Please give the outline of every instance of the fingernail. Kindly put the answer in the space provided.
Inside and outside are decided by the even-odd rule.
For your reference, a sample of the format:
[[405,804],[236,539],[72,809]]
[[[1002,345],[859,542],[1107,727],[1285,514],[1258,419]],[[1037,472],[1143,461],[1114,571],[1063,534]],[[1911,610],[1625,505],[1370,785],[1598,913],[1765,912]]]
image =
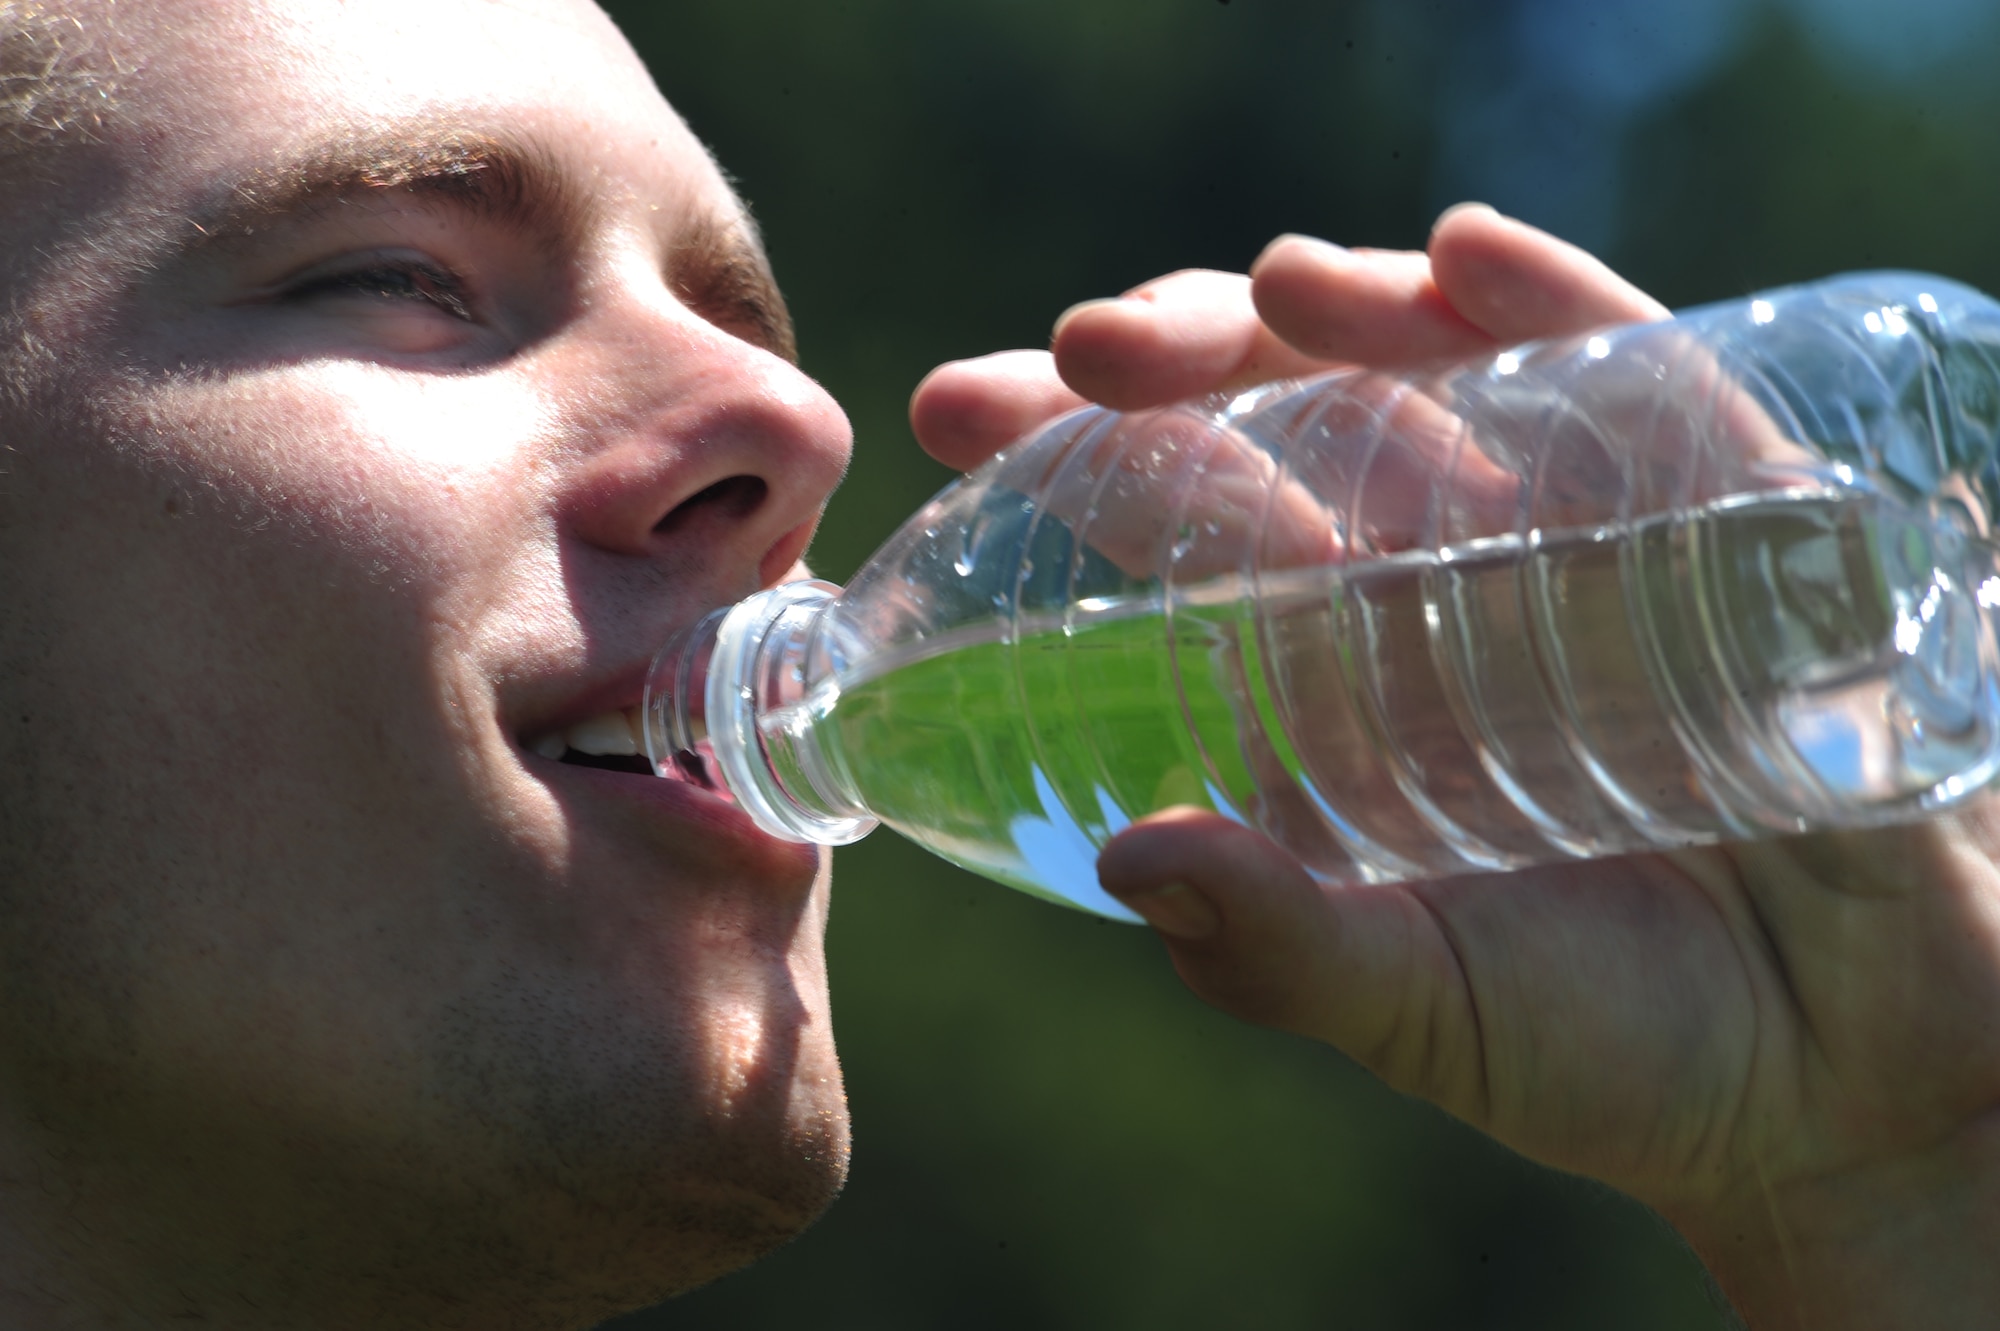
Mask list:
[[1185,940],[1196,941],[1213,937],[1221,928],[1221,917],[1213,905],[1185,883],[1173,882],[1160,888],[1138,893],[1123,899],[1125,904],[1159,932]]
[[1347,248],[1325,239],[1300,233],[1285,233],[1268,243],[1252,265],[1253,272],[1261,266],[1266,258],[1279,248],[1287,246],[1301,247],[1309,251],[1313,258],[1322,262],[1340,262],[1350,257],[1351,253]]
[[1124,298],[1098,298],[1074,304],[1060,314],[1054,323],[1051,334],[1052,340],[1059,335],[1063,327],[1076,315],[1084,310],[1121,304]]
[[1469,211],[1482,211],[1498,214],[1491,205],[1481,202],[1468,200],[1451,205],[1440,213],[1432,228],[1433,234],[1448,219],[1459,213]]
[[1351,252],[1345,247],[1326,239],[1301,233],[1287,233],[1278,237],[1272,244],[1291,242],[1300,243],[1334,256],[1346,256]]

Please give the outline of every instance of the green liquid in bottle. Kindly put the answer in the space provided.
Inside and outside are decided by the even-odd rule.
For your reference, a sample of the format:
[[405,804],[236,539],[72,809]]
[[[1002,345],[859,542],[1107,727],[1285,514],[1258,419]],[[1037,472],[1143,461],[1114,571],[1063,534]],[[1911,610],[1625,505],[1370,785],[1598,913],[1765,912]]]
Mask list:
[[[1215,643],[1205,640],[1168,652],[1163,618],[1152,605],[1102,607],[1067,633],[1056,627],[1007,643],[994,636],[957,645],[929,644],[926,654],[842,690],[829,718],[832,757],[858,775],[874,812],[886,823],[954,862],[1042,897],[1098,899],[1094,866],[1097,847],[1138,815],[1179,804],[1228,809],[1249,796],[1247,778],[1220,792],[1190,738],[1174,676],[1174,662],[1211,660]],[[1224,694],[1206,682],[1187,693],[1210,727],[1231,725]],[[1183,635],[1212,632],[1198,621],[1177,628]]]
[[[1262,828],[1329,882],[1415,877],[1715,840],[1784,825],[1790,790],[1834,790],[1890,803],[1938,781],[1941,760],[1976,763],[1992,741],[1983,726],[1947,735],[1948,696],[1989,687],[1968,578],[1937,570],[1928,547],[1884,565],[1884,522],[1898,541],[1917,531],[1865,495],[1796,491],[1739,499],[1632,528],[1495,539],[1346,566],[1271,573],[1254,590],[1232,577],[1177,591],[1170,612],[1160,598],[1080,603],[1036,622],[980,624],[869,660],[860,675],[828,684],[767,726],[811,725],[824,758],[885,822],[947,859],[1036,895],[1122,915],[1096,885],[1096,851],[1129,821],[1175,804],[1207,808]],[[1929,721],[1885,710],[1880,698],[1927,655],[1944,664]],[[1716,623],[1733,624],[1722,651],[1702,646]],[[1709,737],[1688,739],[1691,716]]]

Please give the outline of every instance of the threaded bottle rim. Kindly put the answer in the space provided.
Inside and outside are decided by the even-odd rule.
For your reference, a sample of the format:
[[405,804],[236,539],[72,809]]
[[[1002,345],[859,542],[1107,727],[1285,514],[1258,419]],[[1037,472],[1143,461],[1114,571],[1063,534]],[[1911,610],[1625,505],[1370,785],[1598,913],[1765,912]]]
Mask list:
[[786,583],[714,612],[669,641],[657,655],[648,676],[642,708],[647,755],[658,771],[688,775],[691,765],[722,786],[764,832],[785,840],[825,845],[849,844],[872,832],[879,821],[863,810],[814,807],[788,788],[773,769],[764,734],[772,704],[766,677],[774,653],[796,653],[818,615],[837,601],[840,589],[821,580]]

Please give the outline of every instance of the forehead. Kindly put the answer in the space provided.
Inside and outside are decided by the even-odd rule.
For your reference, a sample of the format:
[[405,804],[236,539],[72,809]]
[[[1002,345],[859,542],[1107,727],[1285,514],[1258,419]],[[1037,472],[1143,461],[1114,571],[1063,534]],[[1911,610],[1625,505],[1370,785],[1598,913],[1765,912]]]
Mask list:
[[119,108],[109,129],[115,146],[143,153],[143,176],[154,189],[180,181],[195,193],[218,180],[255,177],[266,164],[307,159],[330,141],[379,139],[385,127],[440,125],[561,155],[563,169],[603,190],[712,211],[734,209],[734,198],[707,154],[660,96],[639,60],[600,9],[579,0],[304,0],[150,0],[143,6],[104,6],[115,27],[111,59],[118,68]]

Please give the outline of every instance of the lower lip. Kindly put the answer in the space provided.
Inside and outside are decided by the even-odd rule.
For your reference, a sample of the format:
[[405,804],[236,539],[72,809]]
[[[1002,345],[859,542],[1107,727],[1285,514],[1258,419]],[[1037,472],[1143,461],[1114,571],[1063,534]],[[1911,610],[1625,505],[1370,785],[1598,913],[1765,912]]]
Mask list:
[[711,790],[684,780],[641,775],[564,763],[530,754],[527,761],[559,790],[570,781],[578,781],[591,802],[601,806],[641,808],[650,816],[692,826],[698,834],[718,848],[779,860],[783,865],[817,869],[820,848],[769,835],[721,789]]

